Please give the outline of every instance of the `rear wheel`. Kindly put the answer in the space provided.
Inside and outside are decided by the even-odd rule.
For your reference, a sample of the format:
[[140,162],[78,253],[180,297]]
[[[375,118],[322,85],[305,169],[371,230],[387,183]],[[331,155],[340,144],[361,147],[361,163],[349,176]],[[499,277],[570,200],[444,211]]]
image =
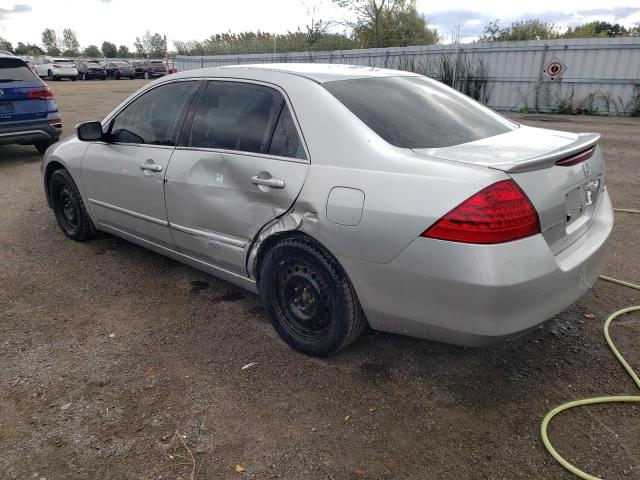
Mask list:
[[63,232],[70,238],[77,241],[83,241],[95,236],[95,229],[89,216],[77,187],[68,171],[64,169],[54,171],[49,181],[49,196],[56,219]]
[[52,81],[54,79],[53,74],[51,70],[48,70],[46,79]]
[[353,287],[342,268],[334,258],[318,243],[306,237],[293,237],[279,241],[265,255],[260,268],[260,281],[262,297],[273,326],[283,339],[294,348],[311,356],[327,356],[335,353],[355,341],[365,328],[366,320]]
[[44,142],[38,142],[34,144],[39,153],[44,153],[48,147],[54,143],[55,142],[46,141],[42,141]]

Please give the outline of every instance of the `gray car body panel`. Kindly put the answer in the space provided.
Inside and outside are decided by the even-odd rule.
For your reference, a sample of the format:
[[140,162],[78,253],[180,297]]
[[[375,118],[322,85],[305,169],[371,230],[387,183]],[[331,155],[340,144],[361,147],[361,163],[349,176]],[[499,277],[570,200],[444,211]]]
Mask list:
[[[582,138],[575,134],[523,127],[496,137],[447,148],[413,150],[395,147],[384,141],[323,87],[322,82],[374,76],[414,76],[407,72],[347,66],[286,64],[213,68],[180,73],[158,79],[132,95],[102,121],[105,128],[119,111],[148,89],[174,81],[231,80],[271,86],[283,92],[305,146],[307,161],[221,150],[165,147],[166,167],[153,181],[156,187],[163,182],[167,214],[136,212],[161,221],[156,223],[139,215],[125,221],[121,218],[139,205],[139,192],[124,186],[118,189],[114,209],[95,203],[101,187],[98,180],[83,178],[83,169],[98,159],[87,145],[73,137],[49,149],[44,159],[44,171],[53,160],[67,167],[78,184],[96,226],[255,292],[259,290],[257,274],[261,249],[274,237],[299,231],[314,238],[339,260],[353,284],[372,328],[462,344],[482,344],[513,336],[544,321],[571,304],[591,286],[604,266],[607,240],[612,228],[612,210],[605,188],[581,218],[579,229],[562,222],[565,194],[595,177],[604,181],[602,156],[599,147],[590,162],[592,169],[586,177],[580,166],[557,167],[550,161],[558,151],[569,152]],[[539,212],[542,234],[499,245],[471,245],[423,238],[419,235],[450,210],[485,187],[510,177],[518,183]],[[284,180],[291,188],[278,195],[250,184],[250,177],[263,171]],[[230,180],[228,197],[211,182],[217,172]],[[131,168],[147,159],[139,153],[130,156]],[[335,188],[343,196],[331,197]],[[108,154],[99,161],[109,162]]]

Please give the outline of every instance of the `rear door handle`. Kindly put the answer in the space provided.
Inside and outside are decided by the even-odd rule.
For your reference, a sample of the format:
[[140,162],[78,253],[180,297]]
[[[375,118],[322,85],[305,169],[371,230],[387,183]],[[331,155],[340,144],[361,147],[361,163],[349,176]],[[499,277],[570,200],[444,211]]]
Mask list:
[[147,170],[155,172],[161,172],[162,170],[162,166],[158,164],[154,164],[152,160],[149,160],[145,163],[140,165],[140,169],[144,171],[145,170]]
[[285,188],[285,181],[275,178],[261,178],[257,176],[252,176],[251,180],[254,185],[260,185],[267,186],[273,188],[281,189]]

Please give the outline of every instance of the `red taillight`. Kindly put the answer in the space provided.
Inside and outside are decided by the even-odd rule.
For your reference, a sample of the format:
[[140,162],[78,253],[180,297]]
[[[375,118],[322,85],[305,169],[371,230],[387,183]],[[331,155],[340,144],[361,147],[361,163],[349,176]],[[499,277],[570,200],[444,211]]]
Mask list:
[[579,153],[564,159],[559,160],[555,162],[555,165],[562,166],[572,166],[582,162],[588,159],[592,156],[595,151],[595,146],[590,148]]
[[477,193],[445,215],[420,236],[424,237],[459,242],[478,244],[490,244],[506,242],[530,236],[540,232],[538,215],[530,201],[513,180],[504,180],[491,185]]
[[55,68],[62,68],[61,65],[57,64],[52,64],[52,67]]
[[28,96],[29,99],[35,99],[48,100],[53,98],[53,93],[51,89],[47,87],[40,87],[42,88],[37,88],[29,91]]

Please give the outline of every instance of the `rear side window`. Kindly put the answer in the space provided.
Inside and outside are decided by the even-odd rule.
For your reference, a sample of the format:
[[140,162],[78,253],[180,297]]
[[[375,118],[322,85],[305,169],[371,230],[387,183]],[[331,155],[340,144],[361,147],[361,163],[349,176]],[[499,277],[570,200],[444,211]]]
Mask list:
[[174,133],[188,105],[189,101],[197,86],[197,82],[189,81],[171,83],[155,88],[139,97],[122,110],[111,123],[110,131],[113,141],[119,143],[147,144],[156,145],[173,145]]
[[258,85],[237,82],[211,81],[207,86],[196,110],[187,145],[192,147],[222,149],[258,153],[265,153],[279,113],[284,102],[282,95],[276,90]]
[[269,154],[300,159],[305,159],[306,156],[290,111],[286,104],[284,105],[281,113],[275,127],[269,150]]
[[36,80],[35,76],[26,64],[21,60],[17,58],[0,58],[0,83],[19,81],[27,81],[32,82]]
[[445,147],[469,142],[501,134],[517,128],[515,124],[484,106],[439,82],[420,76],[414,77],[398,77],[351,79],[324,83],[323,86],[339,100],[354,114],[388,143],[401,148],[432,148]]

